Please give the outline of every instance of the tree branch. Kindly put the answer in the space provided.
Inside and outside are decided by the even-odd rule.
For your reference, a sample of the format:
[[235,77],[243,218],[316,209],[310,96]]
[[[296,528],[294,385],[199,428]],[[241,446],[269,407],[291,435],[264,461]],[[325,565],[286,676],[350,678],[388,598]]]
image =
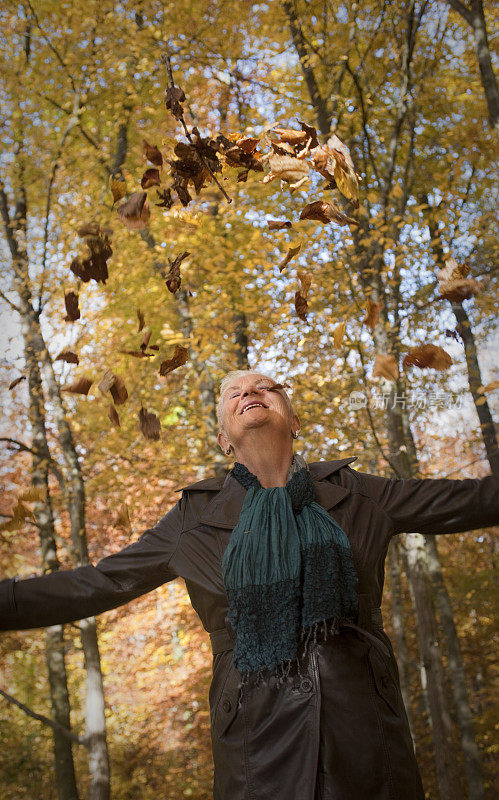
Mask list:
[[24,713],[32,718],[41,722],[58,732],[66,738],[75,743],[88,747],[88,744],[85,738],[79,736],[60,724],[42,714],[35,712],[23,703],[19,701],[0,688],[0,695],[24,712]]

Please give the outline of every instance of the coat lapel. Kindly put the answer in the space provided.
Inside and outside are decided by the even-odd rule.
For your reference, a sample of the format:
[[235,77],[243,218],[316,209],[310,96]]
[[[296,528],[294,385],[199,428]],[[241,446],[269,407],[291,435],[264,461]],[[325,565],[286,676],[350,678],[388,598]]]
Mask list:
[[[184,487],[182,491],[215,491],[215,495],[209,502],[198,518],[200,522],[208,525],[232,530],[237,523],[245,496],[247,490],[229,472],[225,478],[210,478]],[[308,465],[315,485],[317,500],[322,507],[329,511],[349,494],[350,490],[327,480],[328,476],[358,458],[354,456],[344,459],[332,461],[313,462]]]

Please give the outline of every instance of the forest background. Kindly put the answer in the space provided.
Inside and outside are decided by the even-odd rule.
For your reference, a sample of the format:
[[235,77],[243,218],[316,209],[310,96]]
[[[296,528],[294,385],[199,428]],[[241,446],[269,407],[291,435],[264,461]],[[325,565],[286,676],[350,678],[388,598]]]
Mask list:
[[[303,425],[298,449],[312,461],[358,455],[354,468],[383,475],[465,478],[498,472],[498,324],[495,163],[499,122],[499,98],[494,72],[494,9],[479,2],[287,0],[280,2],[199,2],[6,0],[0,11],[2,148],[0,156],[1,266],[1,476],[0,576],[26,576],[96,561],[134,541],[176,502],[178,487],[231,467],[216,445],[215,404],[219,380],[231,368],[258,368],[288,383]],[[117,610],[61,628],[4,634],[0,640],[0,790],[4,800],[89,798],[211,798],[212,769],[209,730],[210,646],[179,579]],[[492,529],[445,537],[399,536],[389,550],[383,608],[386,628],[395,644],[405,699],[428,798],[494,798],[493,663],[496,550]],[[272,132],[276,126],[302,132],[312,125],[337,170],[304,168],[291,134]],[[223,135],[234,149],[212,171],[202,159],[199,142]],[[332,220],[298,219],[306,203],[323,202]],[[163,102],[172,78],[185,95],[176,114]],[[355,171],[340,147],[333,133],[349,148]],[[294,159],[289,174],[275,156]],[[276,219],[293,223],[276,230],[268,222]],[[186,153],[191,166],[171,163]],[[278,177],[268,182],[269,163]],[[350,393],[363,392],[357,406]]]

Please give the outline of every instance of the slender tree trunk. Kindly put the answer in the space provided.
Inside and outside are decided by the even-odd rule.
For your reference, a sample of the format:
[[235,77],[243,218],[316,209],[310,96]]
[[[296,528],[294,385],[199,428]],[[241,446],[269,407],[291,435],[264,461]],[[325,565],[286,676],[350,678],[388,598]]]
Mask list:
[[[45,497],[34,504],[34,513],[39,533],[42,557],[42,569],[44,573],[49,573],[58,569],[60,565],[57,556],[54,534],[54,521],[48,482],[50,455],[47,440],[44,416],[43,389],[39,367],[31,338],[31,326],[24,315],[21,321],[30,402],[29,407],[29,417],[31,428],[34,454],[32,464],[31,482],[33,487],[42,491]],[[45,633],[45,656],[47,665],[51,700],[52,719],[64,728],[71,730],[70,707],[65,660],[63,626],[58,625],[47,629]],[[78,794],[71,741],[58,730],[52,729],[54,752],[55,775],[58,800],[78,800]],[[31,298],[27,296],[28,288],[20,287],[25,296],[21,302],[23,306],[30,303]]]
[[[42,372],[58,433],[58,440],[64,461],[73,556],[77,566],[89,563],[85,526],[85,495],[83,479],[73,438],[48,349],[43,338],[38,315],[33,308],[29,293],[30,284],[26,243],[26,229],[27,207],[22,161],[20,159],[18,168],[19,186],[16,195],[14,220],[10,219],[6,194],[0,186],[0,210],[3,218],[6,238],[11,254],[17,290],[20,298],[23,318],[30,327],[30,336],[34,354],[41,364]],[[85,661],[92,667],[86,675],[86,733],[88,740],[90,779],[89,800],[109,800],[110,792],[109,758],[106,741],[103,688],[95,618],[90,616],[81,626]]]
[[488,40],[483,4],[482,0],[471,0],[471,7],[466,6],[461,0],[448,0],[449,3],[472,28],[475,50],[479,68],[481,80],[488,109],[490,123],[494,130],[499,134],[499,92],[492,62]]
[[394,538],[390,544],[389,552],[392,619],[400,678],[401,691],[409,723],[414,746],[416,746],[415,740],[410,687],[409,664],[407,646],[405,635],[405,624],[401,582],[399,551],[399,540]]

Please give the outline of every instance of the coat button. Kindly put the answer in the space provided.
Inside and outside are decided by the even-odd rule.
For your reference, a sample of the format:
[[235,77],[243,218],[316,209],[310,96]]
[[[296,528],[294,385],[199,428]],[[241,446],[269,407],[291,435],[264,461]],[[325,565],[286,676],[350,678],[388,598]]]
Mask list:
[[231,704],[230,700],[226,699],[223,702],[222,707],[224,711],[228,713],[230,712],[232,707]]
[[306,678],[303,678],[300,684],[300,688],[302,692],[310,692],[312,689],[313,683],[312,685],[312,681],[310,678],[304,677]]

